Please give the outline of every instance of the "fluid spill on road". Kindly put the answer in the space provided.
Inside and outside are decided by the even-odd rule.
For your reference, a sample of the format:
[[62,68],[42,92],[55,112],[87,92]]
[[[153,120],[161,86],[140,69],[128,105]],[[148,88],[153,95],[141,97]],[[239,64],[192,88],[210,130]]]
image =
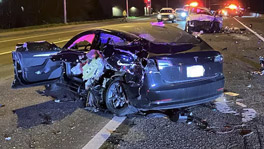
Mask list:
[[[241,110],[234,110],[234,109],[230,107],[235,104],[235,103],[231,102],[227,100],[226,96],[229,96],[227,95],[223,95],[215,100],[215,105],[217,110],[222,113],[229,114],[240,115],[242,119],[243,124],[244,123],[248,122],[252,120],[256,117],[257,113],[254,109],[250,108],[245,108],[248,107],[244,104],[240,102],[236,102],[237,105],[241,107],[243,109]],[[238,103],[240,104],[237,104]]]

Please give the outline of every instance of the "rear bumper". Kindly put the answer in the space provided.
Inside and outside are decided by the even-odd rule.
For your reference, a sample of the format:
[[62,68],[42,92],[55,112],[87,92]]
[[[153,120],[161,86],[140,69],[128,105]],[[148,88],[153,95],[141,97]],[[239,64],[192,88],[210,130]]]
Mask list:
[[208,102],[214,100],[219,97],[223,93],[224,83],[224,78],[223,76],[213,80],[206,80],[193,83],[177,85],[173,88],[162,90],[150,90],[147,95],[147,98],[151,100],[149,107],[145,110],[154,110],[171,109],[185,107],[191,106]]

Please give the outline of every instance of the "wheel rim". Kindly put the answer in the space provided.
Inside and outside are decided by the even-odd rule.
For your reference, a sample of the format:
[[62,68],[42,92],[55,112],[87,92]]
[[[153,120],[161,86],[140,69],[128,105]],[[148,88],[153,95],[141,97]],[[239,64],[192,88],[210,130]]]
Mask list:
[[121,82],[114,82],[114,84],[113,82],[109,88],[107,95],[108,100],[110,101],[114,108],[118,109],[122,108],[126,106],[126,98],[124,93],[123,88],[120,83]]

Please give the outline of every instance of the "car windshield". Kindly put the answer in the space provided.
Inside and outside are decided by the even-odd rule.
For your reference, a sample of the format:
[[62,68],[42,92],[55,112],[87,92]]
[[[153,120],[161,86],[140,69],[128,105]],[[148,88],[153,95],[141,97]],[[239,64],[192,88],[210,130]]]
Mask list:
[[172,10],[161,10],[160,13],[172,13]]
[[211,15],[213,14],[208,11],[208,10],[201,8],[200,8],[195,7],[191,8],[190,12],[194,14],[202,14]]

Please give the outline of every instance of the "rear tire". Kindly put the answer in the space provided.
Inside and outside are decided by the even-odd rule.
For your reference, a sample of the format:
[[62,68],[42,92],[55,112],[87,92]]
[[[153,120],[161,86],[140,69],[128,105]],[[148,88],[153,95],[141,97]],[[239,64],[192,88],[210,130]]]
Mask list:
[[113,113],[114,114],[119,115],[117,116],[124,115],[129,108],[128,106],[128,103],[124,88],[122,84],[122,79],[118,77],[119,78],[115,78],[107,83],[105,92],[104,93],[104,98],[107,109]]

